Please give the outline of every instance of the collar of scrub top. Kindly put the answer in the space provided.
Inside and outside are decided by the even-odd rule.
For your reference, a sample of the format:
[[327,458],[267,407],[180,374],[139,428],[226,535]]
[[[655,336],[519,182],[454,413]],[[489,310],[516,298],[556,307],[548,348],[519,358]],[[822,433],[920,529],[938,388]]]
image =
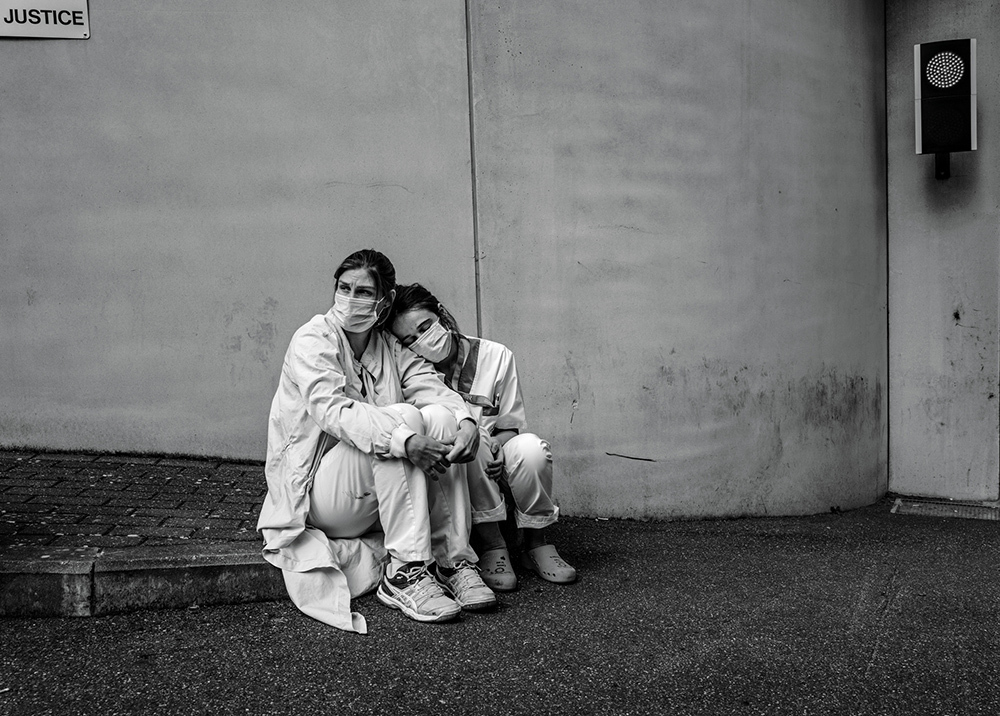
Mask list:
[[447,385],[454,390],[457,390],[459,381],[471,343],[470,339],[463,335],[459,334],[454,334],[458,342],[458,351],[454,362],[446,378]]
[[382,353],[382,337],[379,329],[373,329],[366,347],[359,359],[355,359],[348,346],[349,354],[354,366],[354,371],[361,383],[361,395],[369,400],[369,395],[378,395],[375,389],[384,370],[380,357]]

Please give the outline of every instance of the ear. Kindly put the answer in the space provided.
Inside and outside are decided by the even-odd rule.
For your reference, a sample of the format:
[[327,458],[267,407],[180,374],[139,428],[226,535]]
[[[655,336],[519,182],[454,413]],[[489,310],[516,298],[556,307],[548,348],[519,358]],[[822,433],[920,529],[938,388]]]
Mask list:
[[[395,296],[396,296],[396,290],[392,289],[387,296],[382,297],[389,299],[384,309],[381,313],[381,315],[377,315],[377,324],[381,325],[382,321],[388,316],[391,311]],[[380,302],[383,299],[379,299]]]

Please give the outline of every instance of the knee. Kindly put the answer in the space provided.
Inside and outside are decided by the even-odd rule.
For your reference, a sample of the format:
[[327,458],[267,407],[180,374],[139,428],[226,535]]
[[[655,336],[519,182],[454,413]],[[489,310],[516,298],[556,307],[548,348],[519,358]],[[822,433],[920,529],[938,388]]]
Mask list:
[[457,421],[452,413],[445,407],[435,404],[430,404],[419,410],[427,435],[437,440],[454,437],[458,431]]
[[466,472],[466,477],[471,486],[484,482],[492,482],[486,475],[486,469],[489,462],[493,460],[493,456],[483,440],[481,442],[475,459],[463,465]]
[[468,464],[472,465],[476,465],[480,471],[485,471],[486,465],[494,459],[493,454],[485,441],[481,440],[479,446],[475,460]]
[[531,433],[522,433],[514,437],[505,444],[504,449],[505,463],[521,466],[533,472],[539,473],[550,465],[552,461],[552,454],[548,442]]
[[419,434],[424,434],[424,420],[420,410],[417,409],[413,404],[402,403],[391,406],[402,418],[405,424],[412,430]]

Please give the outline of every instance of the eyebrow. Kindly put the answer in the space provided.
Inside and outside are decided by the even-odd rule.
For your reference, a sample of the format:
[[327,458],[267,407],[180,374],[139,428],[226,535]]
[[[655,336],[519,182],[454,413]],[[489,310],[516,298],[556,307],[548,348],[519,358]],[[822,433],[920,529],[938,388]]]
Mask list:
[[357,290],[367,290],[373,293],[377,293],[377,288],[374,286],[366,284],[355,284],[353,285],[343,280],[338,279],[338,288],[342,287],[346,288],[350,288],[354,287]]
[[413,333],[407,333],[400,336],[399,339],[402,344],[407,347],[417,339],[427,328],[423,327],[426,322],[433,319],[423,319],[415,328]]

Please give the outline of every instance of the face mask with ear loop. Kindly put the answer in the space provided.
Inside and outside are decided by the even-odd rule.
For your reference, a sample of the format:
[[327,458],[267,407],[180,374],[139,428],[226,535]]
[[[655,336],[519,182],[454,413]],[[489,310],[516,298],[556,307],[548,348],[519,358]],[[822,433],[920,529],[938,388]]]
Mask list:
[[373,328],[380,318],[376,307],[381,300],[350,297],[337,292],[334,300],[333,313],[340,323],[341,327],[346,331],[354,333],[362,333]]
[[447,358],[451,350],[453,338],[452,333],[443,327],[440,321],[435,321],[409,346],[411,350],[432,363],[439,363]]

